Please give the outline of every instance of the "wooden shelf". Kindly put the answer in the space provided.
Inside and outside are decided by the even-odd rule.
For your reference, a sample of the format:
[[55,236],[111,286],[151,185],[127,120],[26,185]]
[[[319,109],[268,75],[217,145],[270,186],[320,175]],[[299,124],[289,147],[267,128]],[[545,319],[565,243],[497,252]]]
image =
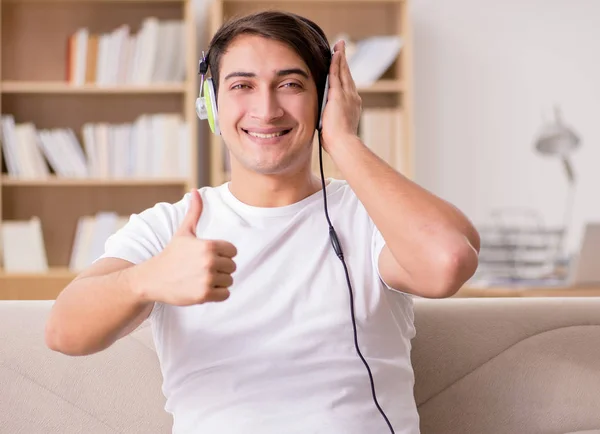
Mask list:
[[128,3],[138,3],[142,4],[151,3],[182,3],[187,0],[4,0],[4,3],[66,3]]
[[467,285],[459,290],[455,297],[460,298],[470,298],[479,297],[483,298],[526,297],[600,297],[600,285],[596,286],[574,287],[567,286],[529,287],[515,286],[517,287],[473,287]]
[[73,279],[76,275],[76,273],[71,271],[65,267],[51,267],[48,272],[42,273],[37,273],[15,272],[13,273],[0,269],[0,279],[37,279],[41,278],[48,279]]
[[0,269],[0,300],[54,300],[62,290],[76,275],[65,268],[52,268],[46,273],[6,273]]
[[66,82],[54,81],[40,82],[18,81],[3,81],[0,85],[0,92],[6,94],[12,93],[15,94],[174,94],[185,93],[187,89],[187,83],[139,85],[107,86],[89,85],[76,86]]
[[59,178],[54,176],[44,179],[20,179],[4,175],[1,180],[2,186],[33,186],[38,187],[49,186],[146,186],[169,185],[186,185],[189,180],[181,178],[126,178],[118,179],[96,178]]

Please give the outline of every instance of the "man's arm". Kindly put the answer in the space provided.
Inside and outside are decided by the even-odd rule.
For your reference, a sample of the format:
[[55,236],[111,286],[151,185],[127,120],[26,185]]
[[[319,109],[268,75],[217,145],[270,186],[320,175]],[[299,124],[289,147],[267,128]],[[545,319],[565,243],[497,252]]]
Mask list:
[[345,52],[345,42],[339,41],[335,46],[330,68],[328,101],[323,116],[322,142],[323,146],[365,207],[372,220],[380,231],[386,244],[383,248],[378,260],[379,273],[384,281],[393,288],[426,297],[445,297],[454,294],[475,271],[478,265],[479,235],[464,215],[450,204],[435,196],[400,174],[379,158],[362,143],[357,135],[361,109],[361,100],[351,75]]
[[386,243],[379,257],[379,271],[383,280],[393,288],[424,297],[437,298],[453,295],[473,274],[477,268],[480,240],[477,231],[463,214],[449,203],[437,197],[399,173],[378,157],[356,137],[350,137],[338,145],[329,147],[329,151],[335,163],[358,197],[382,235]]
[[120,338],[135,330],[149,315],[154,303],[144,302],[136,290],[135,275],[137,266],[125,260],[114,258],[102,258],[76,277],[57,297],[46,325],[45,336],[46,344],[51,349],[69,355],[86,355],[98,352],[107,348]]
[[[140,325],[149,315],[155,303],[184,306],[227,300],[230,294],[228,288],[234,283],[231,275],[236,267],[233,257],[238,253],[235,246],[223,240],[204,240],[197,237],[196,231],[204,205],[198,189],[194,190],[174,207],[159,205],[134,218],[107,241],[105,257],[100,259],[70,283],[57,297],[46,326],[46,343],[51,349],[71,355],[82,355],[91,354],[105,349]],[[169,230],[154,230],[160,224],[169,227],[169,216],[185,205],[188,209],[176,232],[172,235]],[[113,258],[114,256],[132,259],[129,261]]]

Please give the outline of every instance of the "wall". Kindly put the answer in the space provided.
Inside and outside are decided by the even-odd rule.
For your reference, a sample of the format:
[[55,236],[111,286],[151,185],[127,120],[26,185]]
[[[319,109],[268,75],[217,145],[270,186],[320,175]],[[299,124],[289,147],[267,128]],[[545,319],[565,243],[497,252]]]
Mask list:
[[532,143],[542,121],[541,113],[544,109],[549,113],[555,101],[561,105],[565,119],[582,137],[582,145],[572,159],[579,178],[574,205],[574,229],[568,242],[572,248],[579,240],[582,222],[600,219],[599,169],[600,156],[600,0],[533,0],[496,2],[489,0],[413,0],[412,13],[415,49],[415,97],[417,182],[460,207],[478,224],[484,223],[492,209],[503,207],[530,207],[541,212],[547,224],[561,224],[567,188],[566,178],[557,159],[543,158],[534,153]]

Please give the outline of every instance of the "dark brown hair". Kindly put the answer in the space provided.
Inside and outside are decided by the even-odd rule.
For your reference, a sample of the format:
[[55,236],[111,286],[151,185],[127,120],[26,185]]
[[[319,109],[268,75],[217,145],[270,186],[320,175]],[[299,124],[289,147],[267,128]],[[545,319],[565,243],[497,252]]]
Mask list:
[[290,12],[271,10],[267,10],[232,19],[224,24],[216,33],[210,42],[207,59],[216,92],[218,95],[220,61],[230,43],[238,36],[245,34],[257,35],[285,43],[293,49],[302,59],[308,67],[316,85],[318,98],[318,107],[320,107],[324,89],[326,77],[328,73],[331,59],[331,50],[326,35],[318,25],[309,19]]

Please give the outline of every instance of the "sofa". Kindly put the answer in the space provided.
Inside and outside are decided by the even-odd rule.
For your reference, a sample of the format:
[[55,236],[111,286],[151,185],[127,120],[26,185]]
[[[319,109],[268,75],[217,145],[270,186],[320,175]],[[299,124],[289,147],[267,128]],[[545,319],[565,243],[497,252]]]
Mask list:
[[[422,434],[531,434],[600,433],[600,298],[541,298],[473,299],[451,298],[442,300],[415,299],[415,317],[417,335],[413,342],[412,359],[415,371],[415,396],[419,407]],[[164,398],[161,392],[161,376],[148,324],[144,323],[138,329],[103,352],[83,357],[71,357],[50,351],[45,345],[43,329],[52,301],[0,301],[0,434],[59,434],[170,433],[171,418],[164,410]]]

